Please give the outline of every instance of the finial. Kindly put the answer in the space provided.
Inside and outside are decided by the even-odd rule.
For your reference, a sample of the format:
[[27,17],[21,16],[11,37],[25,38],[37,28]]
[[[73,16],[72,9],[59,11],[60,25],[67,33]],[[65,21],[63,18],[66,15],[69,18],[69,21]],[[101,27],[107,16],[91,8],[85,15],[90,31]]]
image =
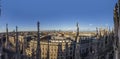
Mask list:
[[6,27],[8,27],[8,24],[6,24]]
[[6,24],[6,31],[8,31],[8,24]]
[[77,21],[76,26],[79,27],[79,23]]
[[115,8],[118,8],[118,3],[116,3]]
[[40,22],[38,20],[37,24],[38,32],[39,30]]
[[40,23],[38,20],[37,24],[39,25]]
[[98,35],[98,27],[96,27],[96,32]]
[[109,33],[111,30],[110,25],[109,27]]
[[18,29],[18,28],[16,25],[16,33]]

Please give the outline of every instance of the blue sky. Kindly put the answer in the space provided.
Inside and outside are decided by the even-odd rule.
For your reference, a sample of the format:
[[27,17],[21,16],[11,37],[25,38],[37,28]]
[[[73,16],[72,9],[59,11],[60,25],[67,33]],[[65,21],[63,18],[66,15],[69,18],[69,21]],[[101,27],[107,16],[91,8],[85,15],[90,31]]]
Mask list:
[[96,27],[100,27],[111,26],[112,28],[113,24],[113,12],[114,6],[117,1],[115,0],[2,0],[2,15],[0,19],[0,28],[1,26],[0,32],[5,31],[5,24],[8,23],[10,31],[14,30],[16,25],[20,28],[18,29],[22,31],[31,30],[36,30],[36,22],[39,21],[40,21],[41,25],[41,30],[60,30],[58,29],[65,30],[75,30],[76,22],[80,22],[79,23],[80,30],[95,30]]

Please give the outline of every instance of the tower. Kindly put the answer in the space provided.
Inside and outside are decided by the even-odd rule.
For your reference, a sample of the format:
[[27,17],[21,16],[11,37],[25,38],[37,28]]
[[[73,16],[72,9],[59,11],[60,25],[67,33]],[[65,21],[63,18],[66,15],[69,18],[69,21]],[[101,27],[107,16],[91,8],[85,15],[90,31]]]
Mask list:
[[[8,43],[9,39],[8,28],[8,24],[6,24],[6,39],[5,48],[9,49],[8,48],[8,45],[9,41]],[[8,53],[5,53],[5,59],[8,59]]]
[[120,59],[120,0],[118,0],[118,11],[117,9],[118,15],[117,14],[118,18],[118,22],[119,20],[118,27],[118,35],[117,33],[118,37],[118,44],[117,42],[118,48],[118,59]]
[[114,49],[114,59],[119,59],[120,57],[120,53],[119,55],[120,51],[120,32],[119,34],[120,30],[120,17],[119,19],[120,15],[119,13],[120,9],[120,0],[118,0],[118,4],[117,2],[114,9],[114,47],[113,45]]
[[6,24],[6,48],[8,48],[8,43],[9,39],[8,28],[8,24]]
[[18,36],[18,27],[16,25],[16,59],[20,59],[19,47],[19,43]]
[[77,41],[79,34],[79,24],[77,22],[76,26],[77,28],[76,35],[74,45],[73,55],[73,59],[75,59],[76,50],[75,52],[76,48]]
[[114,10],[114,25],[115,37],[119,36],[118,35],[118,31],[119,23],[118,10],[118,4],[116,3]]
[[37,40],[37,44],[36,55],[36,59],[41,59],[41,55],[40,42],[40,36],[39,31],[40,33],[39,28],[39,26],[40,24],[38,20],[37,25],[37,38],[38,36]]
[[76,43],[79,35],[79,24],[77,23],[76,25],[77,29],[76,37],[75,38]]

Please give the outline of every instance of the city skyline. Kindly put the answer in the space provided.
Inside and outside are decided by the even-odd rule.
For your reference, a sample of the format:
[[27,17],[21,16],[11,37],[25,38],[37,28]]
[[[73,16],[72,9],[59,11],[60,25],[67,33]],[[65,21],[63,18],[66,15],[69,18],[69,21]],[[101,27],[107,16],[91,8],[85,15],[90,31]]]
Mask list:
[[89,0],[91,1],[83,0],[33,0],[10,0],[12,1],[6,0],[0,0],[0,51],[0,59],[120,59],[120,11],[120,0]]
[[9,1],[8,0],[4,0],[3,2],[2,0],[2,12],[0,25],[1,27],[1,32],[5,31],[5,26],[8,22],[9,28],[9,30],[12,31],[15,29],[15,26],[18,26],[20,31],[35,30],[36,26],[35,26],[37,21],[40,21],[41,24],[39,25],[41,26],[40,29],[43,30],[75,30],[76,24],[78,21],[80,28],[81,31],[86,30],[95,30],[96,27],[100,27],[102,26],[104,27],[109,26],[113,27],[113,9],[115,5],[116,1],[112,0],[105,0],[107,1],[102,0],[98,1],[94,0],[89,1],[85,0],[74,0],[76,1],[71,0],[67,1],[69,0],[64,1],[62,0],[58,1],[54,0],[49,1],[45,0],[38,1],[40,0],[28,1],[29,0],[23,1],[24,0],[17,1],[13,0]]

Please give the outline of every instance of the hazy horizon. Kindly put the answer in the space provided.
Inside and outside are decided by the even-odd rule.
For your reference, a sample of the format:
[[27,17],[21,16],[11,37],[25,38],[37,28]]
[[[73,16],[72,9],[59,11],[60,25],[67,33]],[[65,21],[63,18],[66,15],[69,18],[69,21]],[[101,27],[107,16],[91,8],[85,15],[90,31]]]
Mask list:
[[9,27],[9,31],[13,31],[15,28],[15,26],[18,26],[20,31],[35,31],[37,26],[36,25],[37,21],[40,21],[41,24],[40,25],[41,30],[72,30],[76,30],[76,25],[77,21],[79,23],[80,31],[84,31],[89,30],[87,31],[92,31],[96,29],[96,27],[108,27],[112,28],[113,26],[113,11],[115,4],[118,1],[116,0],[89,0],[91,1],[85,0],[52,0],[17,0],[2,0],[2,12],[1,16],[0,27],[1,27],[0,32],[5,32],[6,25],[8,22]]

